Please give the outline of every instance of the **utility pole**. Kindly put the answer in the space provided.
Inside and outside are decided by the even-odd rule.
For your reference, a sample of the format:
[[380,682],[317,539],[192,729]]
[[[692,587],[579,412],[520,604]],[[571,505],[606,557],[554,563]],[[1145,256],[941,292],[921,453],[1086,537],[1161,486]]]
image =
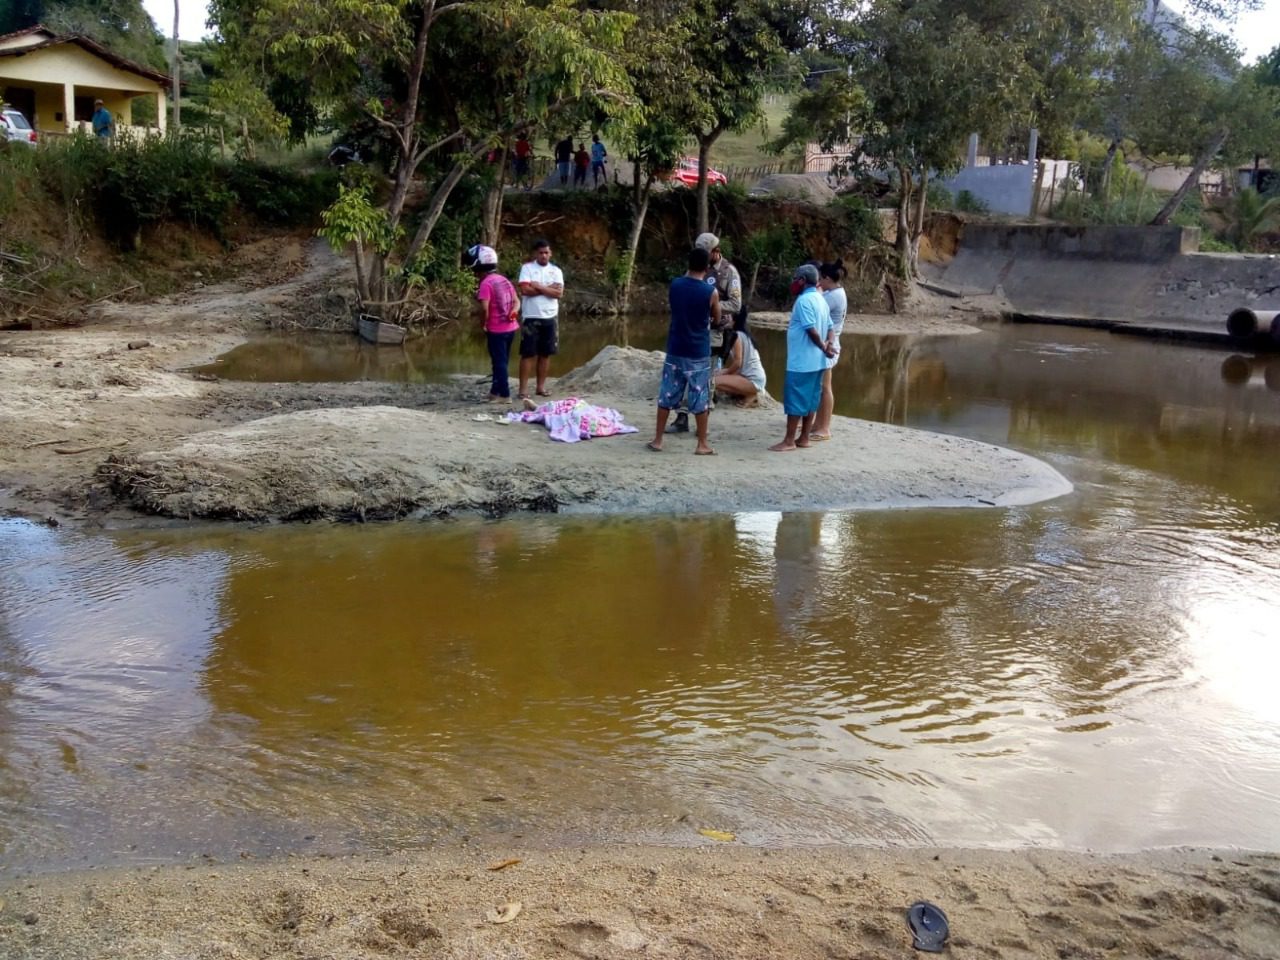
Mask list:
[[173,47],[172,54],[172,129],[176,132],[181,128],[180,109],[181,94],[179,20],[180,0],[174,0],[174,16],[172,40]]

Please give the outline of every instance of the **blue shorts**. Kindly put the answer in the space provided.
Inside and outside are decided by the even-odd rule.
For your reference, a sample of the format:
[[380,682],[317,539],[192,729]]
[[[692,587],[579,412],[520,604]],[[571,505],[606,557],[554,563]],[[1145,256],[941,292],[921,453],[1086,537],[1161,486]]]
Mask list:
[[785,375],[784,400],[784,408],[786,415],[804,417],[816,412],[821,402],[822,394],[822,384],[825,371],[797,372],[788,370]]
[[695,415],[705,413],[709,407],[710,397],[711,362],[709,358],[697,359],[678,357],[668,355],[663,366],[661,386],[658,398],[658,407],[668,410],[679,408],[682,398],[686,399],[688,411]]

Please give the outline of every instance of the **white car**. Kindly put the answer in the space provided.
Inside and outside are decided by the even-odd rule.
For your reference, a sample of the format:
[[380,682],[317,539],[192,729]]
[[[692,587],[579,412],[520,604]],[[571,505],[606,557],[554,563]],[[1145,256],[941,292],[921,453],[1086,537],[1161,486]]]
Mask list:
[[0,109],[0,139],[10,142],[23,143],[35,148],[39,136],[21,112],[6,106]]

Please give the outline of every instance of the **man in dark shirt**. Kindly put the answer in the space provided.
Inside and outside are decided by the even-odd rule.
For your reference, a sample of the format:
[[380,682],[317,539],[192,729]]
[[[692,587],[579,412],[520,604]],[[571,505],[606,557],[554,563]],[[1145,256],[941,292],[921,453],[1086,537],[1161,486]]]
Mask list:
[[563,187],[568,185],[573,154],[573,145],[571,136],[567,136],[555,144],[554,155],[561,186]]
[[671,410],[685,397],[689,411],[694,414],[697,434],[696,455],[712,455],[716,452],[708,445],[707,436],[711,392],[710,329],[720,323],[721,311],[718,293],[714,285],[706,282],[710,254],[705,249],[695,248],[689,253],[687,274],[673,280],[669,289],[671,319],[659,395],[655,438],[647,444],[650,450],[662,452],[664,433]]

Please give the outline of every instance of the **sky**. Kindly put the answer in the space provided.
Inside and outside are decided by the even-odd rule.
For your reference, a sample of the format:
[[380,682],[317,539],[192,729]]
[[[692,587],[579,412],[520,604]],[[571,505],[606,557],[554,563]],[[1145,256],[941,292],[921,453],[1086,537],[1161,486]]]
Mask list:
[[[1233,32],[1237,41],[1245,52],[1245,62],[1250,63],[1280,44],[1280,0],[1266,0],[1261,10],[1241,16]],[[180,37],[185,40],[200,40],[206,33],[207,6],[204,0],[180,0]],[[173,20],[173,0],[143,0],[144,6],[165,35],[171,34]],[[1178,0],[1168,0],[1170,6],[1180,7]]]

